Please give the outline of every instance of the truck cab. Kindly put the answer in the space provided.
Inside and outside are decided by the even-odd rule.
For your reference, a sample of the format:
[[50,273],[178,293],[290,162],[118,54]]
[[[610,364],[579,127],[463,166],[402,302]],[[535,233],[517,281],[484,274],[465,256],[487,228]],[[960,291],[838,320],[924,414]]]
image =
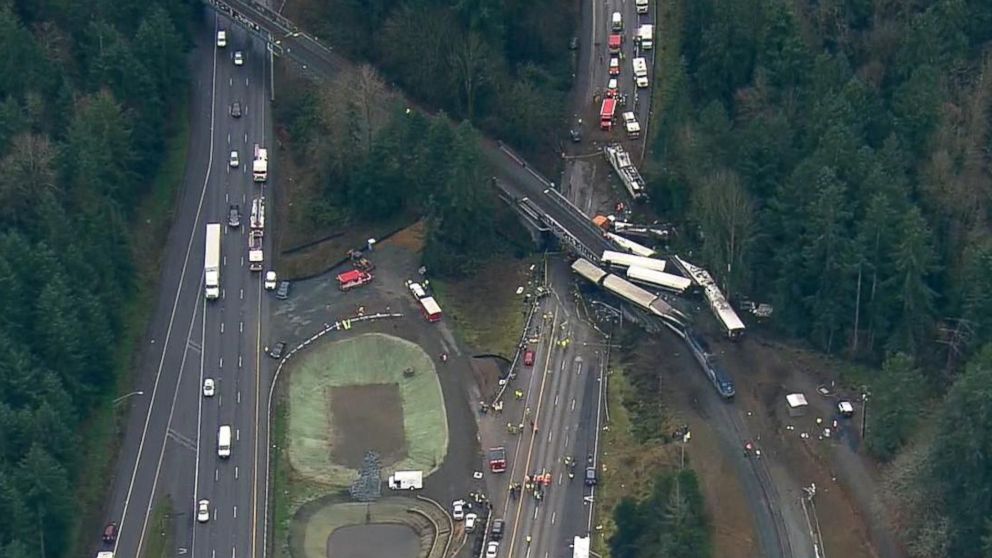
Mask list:
[[611,20],[611,29],[614,31],[621,31],[623,28],[623,24],[622,17],[621,13],[617,11],[612,13]]

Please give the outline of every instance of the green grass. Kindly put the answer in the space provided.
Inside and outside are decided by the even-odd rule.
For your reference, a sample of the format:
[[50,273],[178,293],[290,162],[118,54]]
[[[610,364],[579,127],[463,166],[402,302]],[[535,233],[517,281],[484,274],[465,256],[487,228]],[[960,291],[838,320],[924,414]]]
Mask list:
[[189,143],[188,106],[185,101],[176,110],[167,142],[166,157],[150,189],[135,211],[132,223],[131,246],[135,271],[132,290],[122,309],[124,333],[114,350],[114,373],[116,389],[107,394],[106,402],[95,409],[84,422],[81,432],[83,454],[80,459],[82,465],[75,483],[77,509],[88,511],[77,516],[78,521],[72,528],[72,547],[68,555],[73,557],[87,555],[92,542],[103,526],[103,500],[108,494],[107,479],[111,478],[123,430],[123,422],[130,399],[115,406],[111,403],[115,398],[132,391],[132,375],[139,347],[152,313],[161,269],[161,254],[174,212],[174,203],[183,180]]
[[172,503],[168,497],[162,497],[153,509],[149,524],[148,541],[144,556],[148,558],[171,558],[174,554],[174,523],[171,515]]
[[515,294],[517,288],[521,286],[528,287],[529,266],[542,263],[538,258],[514,259],[507,256],[498,256],[473,276],[456,281],[431,279],[431,286],[445,313],[445,321],[452,325],[463,342],[478,353],[492,353],[512,358],[523,329],[527,308],[523,303],[523,297]]
[[[414,343],[383,334],[364,334],[357,337],[331,343],[319,343],[308,348],[296,358],[289,380],[289,435],[288,446],[293,469],[301,475],[332,485],[348,486],[357,472],[332,460],[331,445],[333,423],[329,416],[328,387],[377,384],[398,384],[402,402],[403,426],[408,456],[388,469],[433,471],[443,461],[448,445],[448,428],[441,389],[431,358]],[[409,378],[402,377],[403,369],[414,367],[416,374]]]

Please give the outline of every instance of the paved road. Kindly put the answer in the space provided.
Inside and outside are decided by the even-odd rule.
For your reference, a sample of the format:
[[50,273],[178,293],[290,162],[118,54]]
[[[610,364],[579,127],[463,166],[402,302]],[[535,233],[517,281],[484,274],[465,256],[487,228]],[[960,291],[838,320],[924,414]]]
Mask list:
[[[250,177],[251,145],[264,142],[267,125],[266,57],[262,46],[229,23],[219,23],[228,30],[228,48],[215,49],[213,31],[217,18],[207,11],[210,31],[199,37],[193,56],[190,148],[181,196],[165,249],[160,293],[136,377],[136,389],[144,394],[134,396],[114,485],[109,520],[118,521],[120,529],[115,551],[117,556],[140,556],[159,529],[173,529],[177,551],[194,556],[246,556],[258,545],[257,513],[253,508],[260,495],[253,489],[258,460],[255,444],[258,407],[256,387],[264,384],[259,365],[263,329],[259,318],[267,307],[258,274],[251,274],[243,262],[247,244],[244,229],[225,228],[222,243],[222,300],[206,302],[202,282],[206,222],[226,223],[228,203],[238,203],[245,209],[258,189]],[[237,434],[231,459],[220,463],[216,451],[217,426],[230,423]],[[152,525],[149,520],[157,497],[167,496],[172,505],[168,525]],[[212,520],[203,526],[195,522],[195,501],[201,497],[211,500]],[[217,395],[211,399],[200,397],[203,377],[213,377],[217,383]],[[238,120],[229,116],[229,105],[239,99],[246,114]],[[230,59],[236,49],[245,51],[246,65],[236,68]],[[231,149],[240,151],[241,168],[229,168],[228,159]]]

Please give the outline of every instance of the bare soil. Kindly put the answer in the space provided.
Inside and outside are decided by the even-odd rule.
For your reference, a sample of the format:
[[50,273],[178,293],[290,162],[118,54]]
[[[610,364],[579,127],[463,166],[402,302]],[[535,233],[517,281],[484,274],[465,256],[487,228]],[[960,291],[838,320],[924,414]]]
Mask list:
[[370,450],[378,452],[382,466],[389,466],[406,457],[407,452],[400,392],[397,384],[373,384],[330,388],[328,398],[334,426],[335,438],[332,444],[334,460],[341,465],[356,469],[361,467],[365,453]]

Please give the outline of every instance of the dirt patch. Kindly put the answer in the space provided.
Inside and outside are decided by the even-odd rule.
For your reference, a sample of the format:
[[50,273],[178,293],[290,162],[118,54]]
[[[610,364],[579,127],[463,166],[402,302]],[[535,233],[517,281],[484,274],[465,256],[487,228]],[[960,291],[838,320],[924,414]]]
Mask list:
[[501,362],[494,358],[473,358],[471,361],[473,376],[479,388],[481,394],[485,397],[494,396],[499,388],[499,380],[502,375],[502,371]]
[[406,440],[404,435],[403,412],[398,384],[374,384],[328,388],[330,411],[335,426],[332,453],[335,462],[350,468],[359,469],[366,452],[370,450],[379,453],[382,466],[390,466],[407,456]]
[[420,220],[392,236],[387,242],[414,253],[420,253],[423,249],[426,230],[426,225],[424,220]]
[[379,523],[364,525],[357,525],[342,527],[334,531],[328,539],[327,544],[327,558],[345,557],[350,558],[377,558],[383,555],[398,558],[416,558],[420,550],[420,541],[416,532],[406,525]]

